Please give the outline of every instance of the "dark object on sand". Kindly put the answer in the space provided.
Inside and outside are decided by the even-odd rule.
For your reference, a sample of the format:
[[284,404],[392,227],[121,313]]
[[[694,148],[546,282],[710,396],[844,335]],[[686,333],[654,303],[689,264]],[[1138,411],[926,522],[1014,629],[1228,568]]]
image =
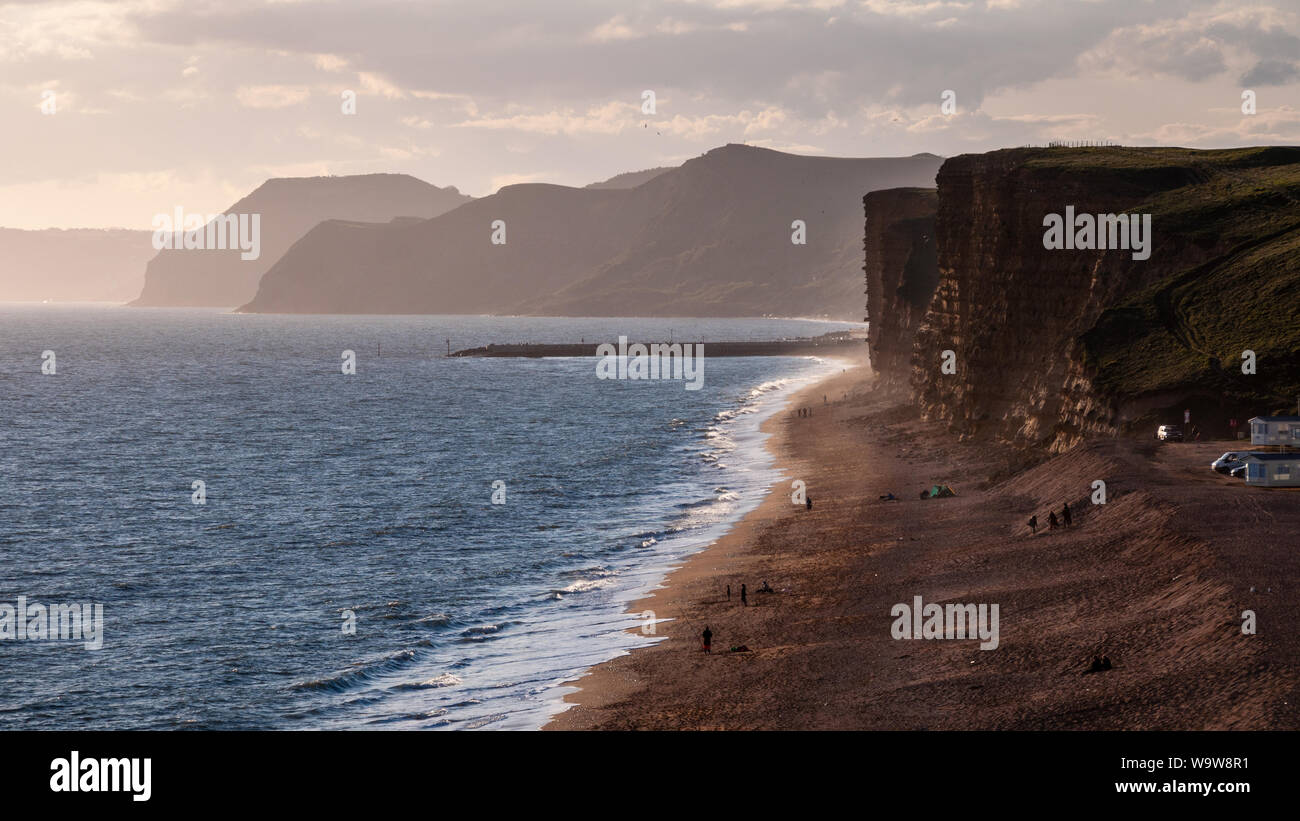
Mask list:
[[894,495],[891,491],[884,495],[880,495],[878,498],[885,501],[898,500],[898,497]]
[[1062,518],[1065,526],[1070,527],[1072,523],[1072,515],[1069,507],[1068,502],[1063,505]]
[[1038,522],[1036,514],[1030,518],[1028,523],[1031,529],[1031,533],[1036,534],[1036,529],[1038,525]]
[[1107,671],[1112,669],[1112,664],[1108,656],[1094,656],[1088,669],[1082,674],[1099,673],[1097,672]]
[[726,592],[727,600],[730,601],[731,599],[731,586],[728,584],[726,587]]
[[734,646],[730,648],[730,652],[750,652],[750,649],[745,645],[740,645],[738,646]]
[[742,584],[741,589],[740,595],[742,606],[747,606],[747,589],[746,584]]
[[806,496],[806,509],[811,510],[813,506],[813,501],[811,496]]
[[757,592],[764,593],[774,593],[775,591],[768,583],[765,579],[762,586]]
[[702,644],[704,652],[711,653],[711,647],[712,633],[708,626],[706,626],[702,634]]
[[930,489],[921,491],[920,498],[924,499],[935,498],[948,498],[956,496],[955,492],[947,485],[933,485]]
[[1054,511],[1049,513],[1049,518],[1048,522],[1049,526],[1049,529],[1056,529],[1058,526],[1058,520],[1056,516]]

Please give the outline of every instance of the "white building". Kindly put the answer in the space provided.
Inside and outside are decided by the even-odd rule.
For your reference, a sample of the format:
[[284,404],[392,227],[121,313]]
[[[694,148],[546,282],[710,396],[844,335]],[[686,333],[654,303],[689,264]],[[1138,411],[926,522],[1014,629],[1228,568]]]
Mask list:
[[1300,447],[1300,416],[1278,416],[1274,417],[1255,417],[1250,420],[1252,445],[1285,445],[1295,447]]
[[1300,452],[1291,453],[1249,453],[1242,458],[1247,465],[1245,481],[1249,485],[1275,487],[1300,487]]

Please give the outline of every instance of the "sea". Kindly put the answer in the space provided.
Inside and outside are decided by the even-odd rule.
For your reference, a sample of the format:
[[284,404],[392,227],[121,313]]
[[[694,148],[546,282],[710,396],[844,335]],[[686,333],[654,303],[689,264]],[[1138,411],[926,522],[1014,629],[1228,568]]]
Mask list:
[[[25,604],[102,606],[102,644],[0,635],[0,729],[537,729],[566,707],[562,699],[585,669],[659,639],[657,615],[627,611],[681,561],[723,534],[780,480],[759,428],[797,389],[842,367],[815,357],[708,358],[708,342],[809,336],[859,325],[814,320],[247,315],[218,310],[55,304],[0,304],[0,606]],[[597,380],[594,358],[447,358],[447,350],[510,342],[616,342],[619,337],[705,341],[703,388],[687,391],[683,380]],[[342,372],[351,351],[356,373]]]

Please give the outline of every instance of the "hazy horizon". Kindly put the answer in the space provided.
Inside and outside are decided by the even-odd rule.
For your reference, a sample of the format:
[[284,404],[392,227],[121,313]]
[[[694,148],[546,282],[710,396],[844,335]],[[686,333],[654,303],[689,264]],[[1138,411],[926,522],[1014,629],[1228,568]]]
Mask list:
[[[583,186],[621,173],[677,164],[730,141],[802,154],[865,157],[960,154],[1060,139],[1201,148],[1300,143],[1300,12],[1283,2],[1233,3],[1174,0],[1135,4],[1113,0],[1064,4],[1024,0],[933,2],[733,0],[647,2],[616,8],[585,2],[489,7],[468,3],[237,2],[199,3],[147,0],[92,2],[0,2],[0,99],[8,113],[0,150],[13,159],[0,183],[0,227],[149,229],[153,215],[180,208],[216,214],[272,177],[402,173],[479,198],[518,181]],[[1242,93],[1256,93],[1255,114],[1242,113]],[[343,114],[343,93],[355,92],[355,114]],[[655,92],[654,113],[643,113],[643,91]]]

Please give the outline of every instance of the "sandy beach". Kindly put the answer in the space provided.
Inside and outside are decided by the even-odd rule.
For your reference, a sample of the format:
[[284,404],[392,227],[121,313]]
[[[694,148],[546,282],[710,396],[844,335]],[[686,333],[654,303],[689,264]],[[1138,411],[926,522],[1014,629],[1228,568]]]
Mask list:
[[[1300,489],[1259,490],[1209,470],[1208,463],[1231,446],[1226,442],[1163,444],[1132,437],[1094,441],[1052,458],[953,439],[940,424],[919,421],[904,397],[874,389],[868,366],[832,376],[792,397],[789,408],[767,421],[768,442],[786,479],[727,535],[674,570],[662,588],[632,608],[656,611],[663,639],[590,670],[567,700],[574,704],[546,729],[1276,729],[1300,727],[1297,708],[1300,648],[1293,626],[1300,564],[1295,547],[1300,525]],[[979,639],[895,639],[891,610],[920,596],[929,603],[999,605],[998,648],[981,651]],[[1048,513],[1070,503],[1073,526],[1047,530]],[[790,482],[804,480],[814,509],[792,504]],[[935,484],[950,484],[957,497],[921,500],[918,492]],[[1106,482],[1106,504],[1092,504],[1093,481]],[[701,652],[700,634],[706,625],[713,631],[713,653]],[[1255,611],[1257,633],[1244,635],[1242,612]],[[1089,674],[1091,660],[1107,656],[1111,668]],[[1042,524],[1033,535],[1025,522],[1035,513]],[[749,586],[748,607],[738,598],[741,584]],[[757,593],[765,579],[776,592]]]

